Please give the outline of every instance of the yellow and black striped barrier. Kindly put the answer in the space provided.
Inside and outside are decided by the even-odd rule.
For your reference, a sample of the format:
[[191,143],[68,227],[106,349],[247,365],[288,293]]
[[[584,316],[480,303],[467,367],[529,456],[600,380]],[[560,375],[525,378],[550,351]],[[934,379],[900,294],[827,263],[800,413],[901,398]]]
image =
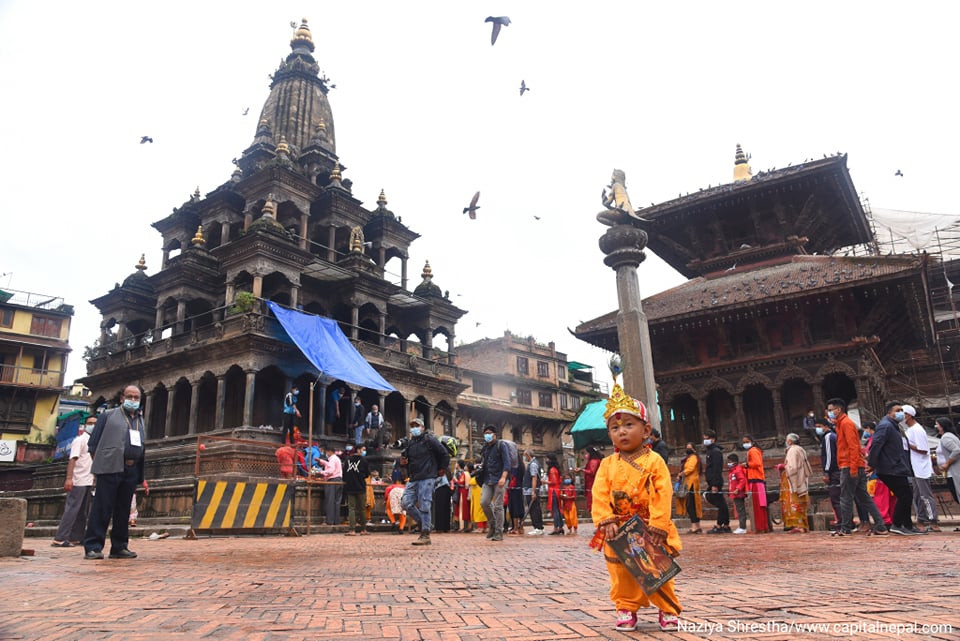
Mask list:
[[292,526],[295,485],[277,481],[245,481],[217,479],[198,479],[191,525],[191,531],[242,532],[261,533],[267,530],[281,530],[296,534]]

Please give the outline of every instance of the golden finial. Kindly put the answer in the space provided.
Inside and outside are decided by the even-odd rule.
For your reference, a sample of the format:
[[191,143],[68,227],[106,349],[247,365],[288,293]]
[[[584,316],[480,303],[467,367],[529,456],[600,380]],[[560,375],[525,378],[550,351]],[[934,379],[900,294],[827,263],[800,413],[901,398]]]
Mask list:
[[276,218],[277,205],[274,201],[271,193],[267,198],[261,211],[262,215],[269,218]]
[[385,208],[387,204],[387,201],[384,190],[382,189],[377,199],[377,203],[380,208]]
[[135,267],[137,270],[141,271],[145,271],[147,268],[145,261],[145,254],[141,254],[141,256],[138,262]]
[[748,163],[750,159],[750,155],[744,153],[739,142],[736,146],[734,177],[734,182],[748,181],[752,176],[752,172]]
[[191,241],[194,247],[201,247],[205,244],[205,240],[203,234],[203,230],[202,225],[198,225],[198,227],[194,236]]
[[289,154],[290,150],[284,135],[281,135],[279,144],[276,147],[276,152],[279,154]]
[[433,275],[431,267],[428,260],[425,263],[422,274],[421,273],[422,278],[426,280],[428,279],[432,279]]
[[364,249],[364,239],[362,227],[356,226],[351,229],[350,246],[350,251],[353,253],[363,253]]
[[321,118],[317,124],[317,128],[325,132],[327,127],[326,128],[325,120]]
[[329,178],[331,182],[335,181],[337,182],[341,181],[342,176],[341,175],[341,171],[339,163],[337,162],[334,167],[330,174]]
[[294,35],[290,42],[292,48],[299,44],[305,45],[310,51],[314,51],[314,45],[311,33],[307,23],[308,22],[306,18],[302,18],[301,23],[294,33]]

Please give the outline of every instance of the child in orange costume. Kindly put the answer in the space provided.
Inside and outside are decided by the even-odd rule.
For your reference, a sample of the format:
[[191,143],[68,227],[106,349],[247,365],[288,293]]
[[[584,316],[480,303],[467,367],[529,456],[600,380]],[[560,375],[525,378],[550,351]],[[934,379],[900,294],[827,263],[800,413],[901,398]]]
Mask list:
[[592,518],[597,530],[591,545],[603,548],[611,583],[610,596],[617,609],[616,629],[626,631],[637,629],[637,608],[652,606],[659,608],[659,622],[661,630],[677,630],[678,616],[682,609],[676,596],[673,579],[668,581],[654,594],[646,595],[635,578],[623,565],[612,549],[603,542],[604,538],[614,536],[620,524],[637,514],[646,522],[649,542],[663,545],[675,556],[682,547],[679,534],[671,519],[672,485],[671,475],[663,459],[645,444],[651,432],[645,406],[625,393],[616,380],[604,414],[612,443],[618,450],[601,461],[593,487]]
[[563,517],[567,528],[570,534],[576,535],[578,526],[578,520],[576,500],[576,488],[573,482],[572,475],[568,472],[563,475],[563,483],[560,490],[560,497]]

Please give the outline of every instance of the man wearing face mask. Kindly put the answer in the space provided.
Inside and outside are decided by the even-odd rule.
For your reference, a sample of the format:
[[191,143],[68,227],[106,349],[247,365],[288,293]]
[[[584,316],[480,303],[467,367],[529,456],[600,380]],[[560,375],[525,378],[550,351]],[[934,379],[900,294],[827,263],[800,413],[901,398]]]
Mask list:
[[921,533],[913,525],[911,518],[913,495],[908,478],[912,472],[904,456],[899,423],[904,420],[905,415],[901,402],[888,402],[885,408],[887,414],[877,424],[870,447],[868,464],[869,468],[876,471],[879,478],[897,498],[892,517],[893,524],[888,531],[900,535],[911,535]]
[[933,474],[933,467],[930,455],[930,449],[925,428],[915,420],[916,410],[912,405],[903,405],[904,421],[906,432],[912,476],[911,488],[914,495],[914,506],[917,516],[918,528],[939,533],[937,508],[931,485]]
[[716,434],[712,431],[706,431],[703,442],[706,448],[706,468],[705,475],[708,489],[706,500],[717,508],[716,526],[707,532],[709,534],[732,533],[729,522],[729,510],[722,492],[723,488],[724,465],[722,449],[716,443]]
[[92,459],[88,450],[89,436],[96,424],[97,418],[94,414],[86,418],[86,420],[78,434],[71,443],[64,488],[67,493],[64,511],[52,547],[73,547],[83,536],[90,506],[90,497],[95,476],[91,473]]
[[819,418],[814,420],[814,431],[821,447],[821,461],[824,473],[823,480],[827,487],[830,500],[835,516],[836,528],[840,528],[841,520],[840,497],[840,474],[837,462],[837,438],[830,421],[825,418]]
[[137,385],[129,385],[122,391],[121,406],[102,413],[98,418],[88,444],[88,449],[93,458],[91,471],[96,477],[96,490],[84,540],[85,560],[102,559],[107,529],[112,519],[110,559],[135,559],[138,555],[128,549],[130,506],[136,487],[144,481],[145,426],[140,409],[141,392]]
[[837,444],[837,462],[840,473],[840,495],[841,519],[838,528],[834,533],[835,536],[850,536],[853,531],[853,506],[855,502],[867,512],[874,522],[873,535],[887,535],[887,529],[873,499],[867,492],[865,466],[856,425],[846,413],[846,402],[839,398],[828,400],[827,407],[827,418],[835,421]]
[[420,523],[420,536],[411,544],[420,546],[431,544],[430,535],[432,520],[431,510],[434,492],[437,482],[437,478],[445,473],[449,465],[449,452],[434,435],[426,433],[423,419],[415,418],[410,423],[410,438],[406,447],[401,456],[407,461],[409,480],[401,498],[401,504],[404,510]]
[[498,441],[497,434],[497,428],[488,424],[484,429],[484,436],[485,444],[481,453],[485,474],[480,503],[489,524],[490,528],[487,538],[494,541],[503,541],[504,513],[504,498],[506,481],[509,475],[509,453],[506,449],[506,445]]

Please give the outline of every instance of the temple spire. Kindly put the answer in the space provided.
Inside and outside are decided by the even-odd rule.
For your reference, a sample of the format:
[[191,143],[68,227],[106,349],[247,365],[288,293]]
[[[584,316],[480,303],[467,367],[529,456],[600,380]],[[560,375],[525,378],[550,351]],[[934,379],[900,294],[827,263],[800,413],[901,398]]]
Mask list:
[[307,48],[311,53],[315,49],[310,30],[307,24],[307,18],[302,18],[299,27],[295,30],[294,35],[290,42],[291,49],[296,51],[298,47]]
[[745,154],[739,142],[736,146],[735,164],[734,171],[734,182],[750,181],[752,174],[749,162],[750,158],[749,154]]

